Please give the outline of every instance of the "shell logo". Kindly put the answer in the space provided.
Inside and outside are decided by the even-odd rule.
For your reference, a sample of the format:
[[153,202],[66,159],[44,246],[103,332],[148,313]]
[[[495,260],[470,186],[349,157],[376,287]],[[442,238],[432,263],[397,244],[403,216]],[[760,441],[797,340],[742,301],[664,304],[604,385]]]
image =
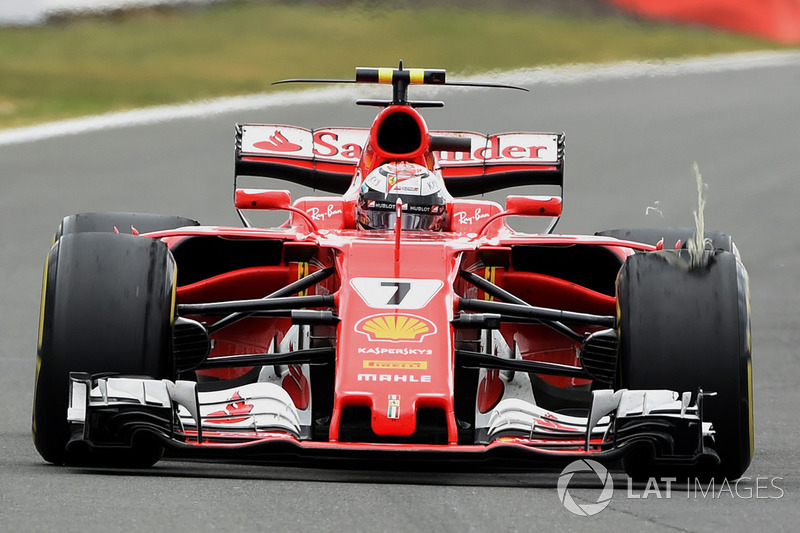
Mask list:
[[355,327],[356,331],[366,335],[371,341],[409,342],[419,342],[426,336],[436,332],[435,324],[426,319],[418,316],[407,314],[381,314],[367,317],[359,321]]

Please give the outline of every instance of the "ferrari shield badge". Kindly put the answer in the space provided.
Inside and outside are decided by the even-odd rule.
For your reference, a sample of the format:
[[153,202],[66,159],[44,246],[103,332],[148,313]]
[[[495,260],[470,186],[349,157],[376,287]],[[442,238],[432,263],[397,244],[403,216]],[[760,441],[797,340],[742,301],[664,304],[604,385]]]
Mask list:
[[400,395],[388,395],[388,409],[387,418],[392,419],[400,419]]

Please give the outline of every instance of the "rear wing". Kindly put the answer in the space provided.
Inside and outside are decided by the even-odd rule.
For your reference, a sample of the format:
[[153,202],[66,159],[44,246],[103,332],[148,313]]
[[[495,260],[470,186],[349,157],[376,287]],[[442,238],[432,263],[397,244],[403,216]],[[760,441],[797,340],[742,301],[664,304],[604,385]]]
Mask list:
[[[327,192],[342,194],[350,187],[364,146],[369,136],[369,128],[331,128],[309,129],[294,126],[274,124],[236,124],[236,141],[235,179],[241,176],[270,177],[296,183]],[[564,133],[501,133],[488,136],[472,132],[444,131],[430,131],[431,138],[447,138],[470,139],[470,151],[436,151],[447,190],[455,197],[474,195],[514,186],[533,185],[555,185],[563,188],[564,154]]]
[[510,187],[529,185],[554,185],[563,190],[565,134],[547,133],[513,132],[485,135],[472,132],[431,131],[431,136],[455,137],[468,138],[471,146],[469,152],[454,152],[442,151],[436,152],[447,190],[455,197],[460,197],[480,194]]
[[325,128],[314,130],[289,125],[236,124],[235,180],[238,176],[248,176],[274,178],[305,185],[311,188],[328,192],[343,194],[350,186],[369,130],[365,128]]

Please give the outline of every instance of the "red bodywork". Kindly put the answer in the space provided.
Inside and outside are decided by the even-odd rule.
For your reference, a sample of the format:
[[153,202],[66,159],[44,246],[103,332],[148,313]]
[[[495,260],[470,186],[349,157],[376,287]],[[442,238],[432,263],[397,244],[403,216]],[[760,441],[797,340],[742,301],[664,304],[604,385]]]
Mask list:
[[[683,311],[686,299],[660,293],[684,270],[665,254],[645,254],[686,233],[680,228],[608,230],[589,237],[553,234],[562,210],[564,133],[513,132],[488,135],[465,131],[430,131],[418,110],[443,103],[407,100],[408,84],[426,84],[521,88],[493,83],[445,82],[444,70],[398,69],[356,68],[356,83],[392,83],[392,101],[362,100],[357,103],[382,107],[370,128],[309,128],[271,124],[236,125],[233,203],[245,227],[204,226],[184,217],[135,213],[91,213],[64,218],[47,264],[67,249],[66,272],[79,270],[76,293],[103,306],[81,305],[86,317],[63,342],[76,368],[53,364],[41,334],[36,380],[69,378],[65,426],[57,401],[45,411],[34,409],[34,440],[46,460],[62,461],[64,450],[151,465],[164,452],[179,458],[308,465],[333,459],[369,464],[469,463],[471,468],[556,469],[585,456],[611,464],[630,457],[636,476],[640,460],[658,468],[720,463],[714,425],[702,418],[703,387],[715,384],[716,363],[702,371],[703,382],[684,382],[673,362],[689,323],[673,323],[668,337],[680,341],[659,351],[662,307]],[[745,271],[722,250],[723,266],[708,293],[725,294],[721,283],[735,281],[738,297],[725,304],[725,313],[749,329]],[[84,358],[85,325],[96,323],[109,307],[137,310],[108,333],[115,338]],[[749,342],[719,384],[730,393],[735,380],[742,401],[744,367],[750,376]],[[265,189],[263,178],[292,182],[330,194],[292,199],[290,191]],[[478,195],[519,186],[536,186],[548,196],[508,195],[504,206]],[[720,427],[741,442],[727,452],[738,462],[746,451],[739,429],[746,413],[735,420],[723,417]],[[538,233],[517,232],[508,225],[509,217],[533,217],[546,229]],[[248,217],[264,217],[263,211],[281,211],[289,217],[277,227],[256,227]],[[53,443],[36,430],[38,413],[56,420]],[[668,383],[630,369],[648,369],[652,360],[657,374],[676,368]],[[711,260],[693,269],[686,281],[708,280]],[[46,284],[73,290],[63,277],[46,274]],[[709,333],[715,317],[697,327],[712,343],[722,334]],[[103,256],[116,259],[101,279],[95,274]],[[101,235],[112,228],[129,228],[140,237]],[[744,343],[743,329],[732,328],[728,344]],[[43,299],[41,333],[46,327],[48,296]],[[136,321],[147,317],[144,335]],[[626,236],[659,245],[622,240]]]

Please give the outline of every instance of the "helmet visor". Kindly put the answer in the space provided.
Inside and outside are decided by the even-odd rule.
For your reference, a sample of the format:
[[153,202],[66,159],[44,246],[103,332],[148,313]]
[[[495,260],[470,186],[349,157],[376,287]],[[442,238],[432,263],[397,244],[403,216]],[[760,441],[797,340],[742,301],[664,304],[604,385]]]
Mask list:
[[[401,216],[401,229],[408,230],[442,231],[446,229],[447,216],[446,211],[446,206],[442,205],[421,206],[404,204]],[[389,230],[394,228],[396,221],[396,207],[387,202],[378,202],[370,201],[366,209],[361,210],[358,221],[361,226],[367,229],[378,229]]]

